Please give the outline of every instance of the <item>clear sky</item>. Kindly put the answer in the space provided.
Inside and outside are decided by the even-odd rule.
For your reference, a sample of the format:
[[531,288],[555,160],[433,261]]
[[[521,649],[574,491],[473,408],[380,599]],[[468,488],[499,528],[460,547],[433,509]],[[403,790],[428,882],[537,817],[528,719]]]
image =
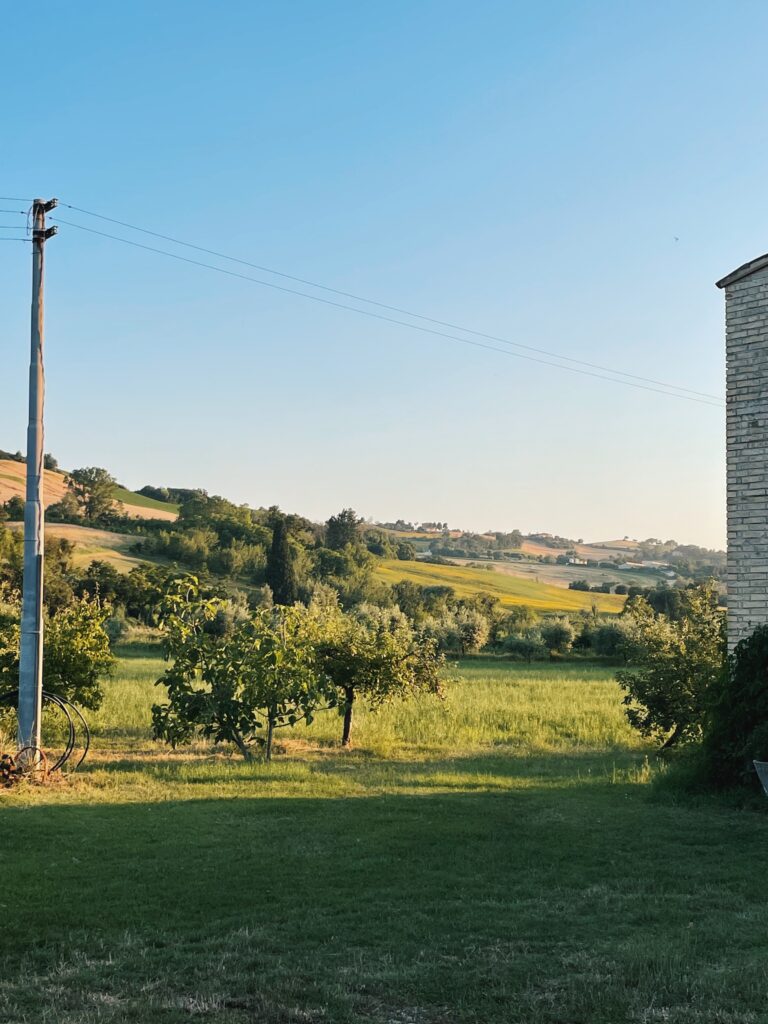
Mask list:
[[[58,196],[61,200],[264,265],[505,338],[717,395],[724,393],[723,298],[713,281],[768,248],[765,59],[768,7],[764,2],[435,2],[70,2],[3,5],[1,193],[13,197]],[[47,249],[47,446],[64,466],[105,465],[126,485],[198,486],[253,505],[273,504],[320,519],[346,505],[376,519],[446,520],[463,528],[543,530],[586,539],[656,536],[720,547],[724,542],[724,417],[723,410],[575,374],[365,318],[63,227]],[[27,244],[0,242],[0,448],[24,446],[30,272]],[[167,248],[171,247],[62,208],[62,218]]]

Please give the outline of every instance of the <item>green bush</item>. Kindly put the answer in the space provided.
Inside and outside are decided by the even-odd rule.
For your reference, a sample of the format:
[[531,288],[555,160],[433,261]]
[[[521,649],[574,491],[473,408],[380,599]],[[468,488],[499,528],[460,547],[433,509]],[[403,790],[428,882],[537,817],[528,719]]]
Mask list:
[[616,673],[616,677],[625,694],[623,701],[629,723],[645,736],[654,736],[663,741],[663,749],[680,742],[698,740],[702,735],[713,687],[722,674],[725,657],[725,618],[718,607],[717,586],[711,581],[680,592],[674,603],[675,618],[654,610],[649,601],[640,597],[631,599],[622,618],[627,638],[621,647],[630,667]]
[[704,731],[703,758],[707,782],[718,788],[747,784],[756,785],[756,778],[752,764],[753,759],[768,760],[768,625],[762,625],[737,645],[726,669],[712,689],[710,707]]
[[[104,624],[110,611],[98,601],[85,597],[74,601],[45,618],[43,686],[48,691],[71,700],[88,709],[95,710],[99,708],[103,698],[102,679],[111,673],[114,663],[109,640]],[[0,692],[18,688],[20,621],[20,600],[18,594],[5,588],[3,613],[0,617]]]

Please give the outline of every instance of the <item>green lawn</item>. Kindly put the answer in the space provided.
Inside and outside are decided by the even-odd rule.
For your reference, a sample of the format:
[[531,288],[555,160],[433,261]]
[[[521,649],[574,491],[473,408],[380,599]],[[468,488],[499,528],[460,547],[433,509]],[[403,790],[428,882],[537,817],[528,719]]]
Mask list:
[[737,813],[714,802],[664,803],[650,790],[646,752],[622,720],[618,691],[607,670],[580,665],[520,667],[484,659],[464,661],[445,697],[359,717],[355,750],[345,754],[334,746],[340,722],[329,714],[288,742],[276,764],[249,766],[208,746],[172,753],[147,740],[148,710],[162,662],[151,647],[126,648],[102,710],[92,717],[98,740],[88,768],[68,782],[0,794],[3,878],[0,896],[0,1021],[132,1024],[202,1021],[211,1024],[579,1024],[759,1024],[768,1020],[768,882],[764,868],[768,821],[761,813]]
[[487,568],[473,568],[453,564],[447,565],[413,561],[383,560],[377,561],[375,570],[378,577],[390,585],[404,579],[425,586],[451,586],[460,598],[483,591],[497,597],[502,606],[527,605],[540,611],[564,612],[590,610],[594,604],[600,612],[619,613],[625,602],[624,596],[577,591],[493,570],[491,562]]

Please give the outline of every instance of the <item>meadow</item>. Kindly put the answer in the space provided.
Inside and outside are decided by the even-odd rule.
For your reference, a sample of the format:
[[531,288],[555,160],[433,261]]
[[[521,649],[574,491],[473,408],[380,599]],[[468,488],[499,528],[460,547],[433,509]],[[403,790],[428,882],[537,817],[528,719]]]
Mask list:
[[572,581],[584,580],[592,586],[597,586],[603,583],[633,585],[644,587],[653,587],[665,578],[660,573],[645,571],[619,570],[584,566],[554,565],[544,563],[527,561],[494,561],[490,563],[483,563],[476,559],[454,559],[458,565],[478,565],[493,564],[494,571],[514,576],[537,580],[541,583],[567,588]]
[[[134,518],[159,518],[171,521],[177,518],[179,506],[171,503],[160,502],[118,486],[113,489],[114,498],[122,504],[124,512]],[[23,498],[25,491],[26,468],[24,463],[10,460],[0,459],[0,505],[15,496]],[[66,473],[62,471],[44,470],[44,498],[46,506],[61,500],[68,490]]]
[[502,607],[526,605],[539,611],[552,612],[566,612],[589,611],[594,605],[602,613],[619,613],[626,600],[624,596],[569,590],[564,587],[540,582],[536,579],[495,571],[491,562],[486,569],[453,564],[447,565],[393,559],[376,562],[375,573],[380,579],[390,585],[401,580],[408,580],[422,586],[451,586],[458,597],[469,597],[481,591],[496,597]]
[[[107,563],[122,573],[127,573],[137,566],[146,564],[147,560],[145,556],[140,557],[130,551],[137,541],[136,535],[117,533],[111,531],[71,524],[48,522],[45,526],[46,537],[65,539],[75,545],[72,555],[72,565],[78,569],[83,569],[95,560]],[[23,530],[23,523],[8,523],[9,528]]]
[[469,659],[453,670],[444,702],[431,699],[358,716],[353,751],[338,749],[339,720],[332,712],[287,738],[275,764],[251,764],[204,744],[175,752],[155,745],[148,737],[149,709],[163,665],[156,646],[125,646],[101,712],[92,716],[96,750],[80,773],[52,784],[0,791],[3,879],[0,895],[0,1022],[107,1022],[311,1024],[616,1024],[624,1022],[753,1024],[768,1020],[768,881],[763,870],[768,824],[762,813],[734,811],[714,802],[661,799],[650,784],[654,759],[627,727],[610,670],[582,664],[521,666],[486,658]]
[[159,514],[161,518],[175,518],[179,511],[179,505],[171,502],[163,502],[116,485],[113,489],[113,495],[115,500],[133,509],[146,509]]

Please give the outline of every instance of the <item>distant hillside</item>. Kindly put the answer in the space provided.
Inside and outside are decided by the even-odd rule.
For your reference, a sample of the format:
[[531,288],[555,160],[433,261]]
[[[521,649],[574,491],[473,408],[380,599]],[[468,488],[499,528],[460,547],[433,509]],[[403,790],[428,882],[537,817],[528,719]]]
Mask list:
[[172,502],[165,502],[116,486],[114,490],[115,499],[125,507],[131,509],[131,516],[136,512],[138,518],[143,516],[137,514],[142,510],[147,510],[143,517],[148,517],[151,512],[151,518],[174,519],[178,516],[179,505]]
[[[124,514],[132,518],[141,519],[161,519],[172,521],[177,518],[178,506],[170,503],[163,503],[117,486],[114,493],[116,502],[121,503]],[[25,493],[26,467],[24,463],[3,458],[0,462],[0,505],[15,496],[23,499]],[[67,490],[65,474],[59,471],[44,470],[44,502],[46,507],[60,501]]]
[[[609,614],[620,611],[629,592],[663,586],[685,586],[698,579],[723,578],[725,554],[667,540],[608,540],[589,543],[543,532],[524,534],[519,530],[476,533],[450,528],[447,522],[366,523],[348,508],[321,525],[297,515],[284,516],[296,544],[304,550],[305,585],[334,578],[342,593],[364,562],[355,562],[355,547],[368,561],[363,574],[390,584],[405,579],[427,587],[450,586],[460,600],[482,591],[495,595],[502,606],[528,605],[541,611],[562,612],[596,609]],[[138,493],[114,486],[115,511],[132,520],[163,520],[155,525],[96,516],[72,526],[49,523],[48,534],[76,541],[75,561],[79,567],[97,558],[127,572],[142,559],[132,550],[140,533],[146,559],[198,572],[202,570],[244,588],[263,586],[272,532],[271,518],[275,510],[251,509],[198,489],[146,486]],[[18,456],[0,450],[0,503],[25,495],[25,466]],[[45,506],[60,502],[67,491],[66,475],[57,469],[45,470]],[[331,527],[344,535],[331,540]],[[179,521],[179,503],[184,504],[185,516]]]
[[[630,558],[641,548],[638,541],[607,541],[606,542],[574,543],[572,550],[576,553],[577,557],[585,559],[607,560],[617,557],[624,559]],[[522,543],[520,550],[527,554],[546,556],[561,554],[563,549],[554,547],[543,542],[525,538]]]
[[[65,539],[75,544],[72,561],[75,568],[84,568],[94,561],[106,562],[122,573],[127,573],[136,566],[155,559],[136,555],[130,550],[137,540],[136,535],[115,533],[110,531],[69,524],[55,523],[46,523],[45,530],[46,537]],[[7,528],[18,530],[24,529],[22,523],[6,523]]]
[[488,569],[478,569],[462,566],[393,560],[387,559],[376,565],[375,573],[383,581],[390,584],[406,579],[425,587],[451,586],[459,597],[465,597],[485,591],[498,599],[503,607],[525,605],[539,611],[558,612],[589,611],[594,604],[602,613],[619,613],[624,606],[625,598],[617,595],[581,592],[497,572],[489,565]]
[[711,578],[724,582],[726,558],[724,552],[652,538],[641,540],[624,539],[590,542],[542,533],[524,535],[521,531],[475,533],[447,528],[447,524],[423,524],[419,527],[399,521],[377,525],[394,541],[410,545],[418,559],[462,565],[492,565],[502,574],[538,580],[549,584],[595,592],[605,588],[623,595],[629,586],[645,588],[661,584],[684,585],[688,582]]

